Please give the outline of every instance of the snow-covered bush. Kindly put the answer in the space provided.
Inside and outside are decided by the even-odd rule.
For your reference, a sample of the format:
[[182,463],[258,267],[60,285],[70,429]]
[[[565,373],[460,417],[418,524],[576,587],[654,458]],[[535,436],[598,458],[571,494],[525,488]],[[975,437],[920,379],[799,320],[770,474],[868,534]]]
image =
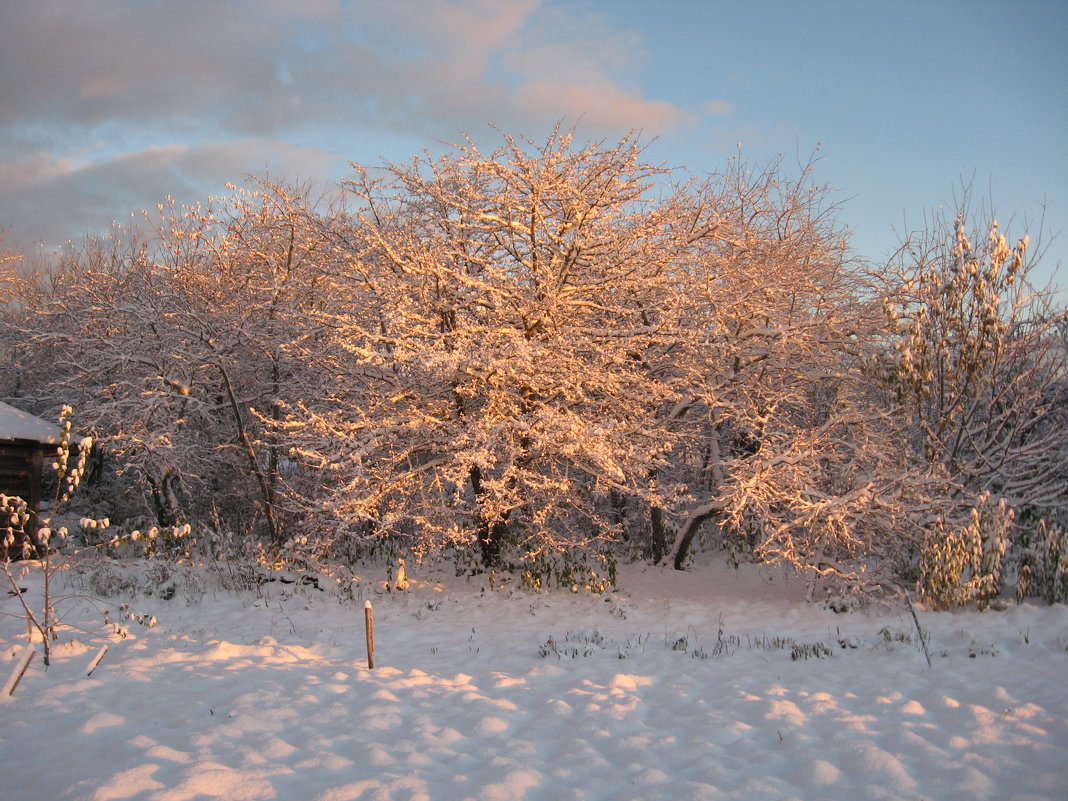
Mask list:
[[1050,603],[1068,603],[1068,531],[1056,523],[1050,524],[1044,519],[1039,522],[1030,546],[1023,555],[1018,596],[1022,597],[1028,595],[1040,597]]
[[710,176],[691,200],[705,221],[703,236],[694,238],[691,260],[682,274],[686,305],[676,324],[679,335],[668,345],[645,356],[659,374],[667,374],[681,399],[666,413],[680,442],[659,477],[677,533],[668,553],[679,568],[701,527],[713,528],[715,540],[741,554],[789,565],[813,577],[839,578],[855,584],[858,577],[849,560],[877,556],[887,539],[880,504],[891,490],[879,484],[892,450],[893,433],[879,399],[860,369],[865,351],[876,338],[876,323],[861,265],[853,261],[829,191],[815,182],[811,164],[797,178],[786,175],[779,161],[760,168],[737,159],[724,172]]
[[939,606],[964,602],[998,591],[1000,556],[1018,539],[1027,541],[1040,514],[1063,515],[1068,508],[1068,406],[1063,401],[1068,354],[1058,330],[1066,314],[1051,307],[1051,293],[1033,288],[1028,277],[1034,263],[1026,234],[1011,247],[996,220],[971,226],[966,205],[951,223],[941,221],[906,244],[900,255],[899,287],[886,298],[893,352],[885,373],[888,387],[895,393],[902,424],[900,481],[913,511],[909,518],[927,532],[921,567],[921,590]]
[[922,555],[919,589],[923,598],[937,608],[943,609],[976,601],[987,601],[997,596],[1001,590],[1002,563],[1015,515],[1003,499],[994,504],[988,495],[983,495],[972,510],[968,524],[960,528],[948,530],[940,520],[934,529]]
[[[86,470],[87,458],[93,446],[93,438],[85,435],[75,445],[72,432],[73,409],[65,404],[59,416],[59,441],[52,469],[55,475],[55,492],[45,516],[39,517],[33,539],[28,532],[33,513],[22,498],[0,495],[0,512],[6,515],[0,530],[2,545],[0,567],[11,589],[11,594],[18,598],[29,639],[39,638],[43,646],[43,660],[47,666],[50,662],[51,643],[58,639],[62,618],[58,603],[68,597],[56,585],[60,572],[68,570],[88,554],[106,548],[116,548],[131,542],[154,541],[159,534],[176,540],[189,532],[188,525],[176,526],[162,532],[151,530],[146,537],[137,531],[101,537],[96,544],[87,546],[74,543],[67,526],[60,524],[64,510],[80,485]],[[42,598],[40,607],[34,608],[20,584],[32,572],[39,573]],[[108,519],[82,518],[77,524],[84,530],[111,531]],[[21,561],[11,562],[11,551],[17,544],[21,544]]]
[[[14,596],[19,599],[21,614],[27,625],[27,638],[39,637],[43,645],[43,661],[49,665],[51,642],[57,639],[60,615],[57,610],[54,579],[63,562],[53,557],[66,543],[68,532],[66,527],[53,522],[62,504],[67,503],[79,484],[85,469],[86,455],[92,446],[92,439],[88,437],[72,450],[72,408],[64,405],[59,418],[59,440],[56,456],[52,466],[57,478],[55,495],[51,501],[48,516],[32,520],[34,513],[20,497],[0,496],[0,508],[8,517],[0,531],[3,536],[0,565]],[[40,608],[33,608],[18,583],[26,571],[29,559],[37,559],[40,564],[43,598]],[[20,545],[22,562],[14,563],[9,559],[16,544]],[[31,521],[36,531],[31,539]]]

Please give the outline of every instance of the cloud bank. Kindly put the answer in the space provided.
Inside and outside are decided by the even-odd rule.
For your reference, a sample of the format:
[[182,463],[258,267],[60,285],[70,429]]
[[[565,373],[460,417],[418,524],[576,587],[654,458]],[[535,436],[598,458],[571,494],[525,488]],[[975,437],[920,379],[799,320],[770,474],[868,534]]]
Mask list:
[[99,230],[166,195],[192,200],[221,190],[223,183],[266,171],[290,177],[336,177],[349,160],[376,163],[384,141],[401,137],[419,146],[435,139],[454,140],[462,131],[480,135],[489,121],[511,132],[538,136],[555,121],[580,122],[584,134],[613,136],[637,128],[649,135],[668,134],[694,122],[691,113],[670,103],[644,97],[637,79],[644,59],[640,39],[590,12],[540,0],[361,0],[186,0],[180,3],[106,0],[91,3],[15,0],[0,7],[0,145],[0,223],[20,245],[39,240],[49,246]]

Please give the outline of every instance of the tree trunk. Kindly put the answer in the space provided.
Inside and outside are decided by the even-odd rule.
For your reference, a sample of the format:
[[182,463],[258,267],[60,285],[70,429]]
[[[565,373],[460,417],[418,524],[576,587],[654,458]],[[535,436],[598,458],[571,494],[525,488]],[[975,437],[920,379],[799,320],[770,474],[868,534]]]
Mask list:
[[654,504],[650,509],[650,522],[651,526],[650,549],[650,562],[657,563],[663,558],[667,551],[667,541],[666,530],[663,520],[663,510]]
[[[482,512],[480,507],[477,513],[477,526],[476,533],[484,569],[491,569],[499,564],[501,545],[507,535],[508,527],[506,520],[491,521]],[[481,469],[477,466],[473,466],[470,471],[470,479],[477,506],[483,494]]]
[[150,486],[153,507],[157,523],[160,527],[168,528],[177,524],[179,516],[175,488],[177,477],[173,472],[168,469],[163,471],[158,480],[150,475],[146,478]]
[[220,373],[230,406],[239,440],[259,489],[269,536],[272,544],[281,545],[281,536],[275,521],[272,486],[263,472],[244,424],[241,407],[237,399],[230,380],[229,373],[220,362],[214,365]]
[[[664,518],[663,509],[654,501],[650,506],[650,528],[649,557],[651,562],[655,564],[661,561],[668,551],[668,546],[666,528],[664,524]],[[649,474],[650,489],[655,493],[657,481],[657,469],[652,469]]]
[[695,536],[701,525],[711,518],[720,513],[721,509],[719,503],[709,503],[698,507],[692,511],[688,519],[680,530],[676,543],[673,561],[674,570],[682,570],[684,562]]
[[[677,534],[674,547],[673,565],[676,570],[681,570],[694,538],[703,523],[721,511],[721,504],[717,502],[709,502],[694,509]],[[721,456],[720,441],[723,425],[717,421],[709,433],[702,471],[705,475],[709,493],[714,493],[724,480],[724,469]]]

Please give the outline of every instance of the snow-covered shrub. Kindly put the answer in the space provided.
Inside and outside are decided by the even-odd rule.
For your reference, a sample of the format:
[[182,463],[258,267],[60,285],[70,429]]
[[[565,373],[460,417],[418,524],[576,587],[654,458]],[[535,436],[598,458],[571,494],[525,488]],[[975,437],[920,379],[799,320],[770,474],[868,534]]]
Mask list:
[[[57,513],[79,486],[86,464],[86,457],[93,440],[88,436],[72,449],[72,407],[64,405],[59,416],[59,440],[56,457],[52,465],[56,478],[55,494],[50,505],[50,516],[38,519],[39,525],[31,541],[28,527],[33,513],[22,498],[0,497],[0,507],[6,514],[3,536],[2,570],[21,606],[21,613],[27,625],[27,637],[39,636],[43,644],[43,661],[49,665],[51,642],[57,639],[60,621],[54,584],[55,575],[63,563],[62,558],[56,558],[61,548],[67,544],[68,531],[65,526],[52,526]],[[9,551],[17,543],[21,543],[23,560],[35,558],[39,561],[42,581],[43,599],[40,608],[33,608],[19,586],[19,581],[30,568],[27,560],[15,566],[9,559]]]
[[894,438],[881,401],[860,369],[866,351],[880,338],[864,275],[848,250],[848,236],[837,219],[833,196],[815,180],[812,163],[797,176],[787,175],[778,161],[763,167],[737,159],[698,188],[692,201],[707,223],[705,236],[695,237],[689,263],[681,275],[685,305],[675,323],[677,336],[643,356],[652,374],[669,376],[680,400],[662,411],[678,441],[656,476],[664,508],[676,534],[667,552],[678,569],[702,530],[707,530],[706,540],[729,550],[738,559],[751,558],[792,567],[814,580],[869,583],[853,567],[884,556],[888,517],[881,506],[894,489],[884,478]]
[[[1011,246],[996,220],[973,225],[965,203],[951,223],[943,219],[902,247],[897,287],[886,299],[893,353],[885,374],[888,387],[895,393],[906,428],[902,440],[902,478],[915,506],[952,521],[968,514],[973,499],[993,492],[1013,510],[1022,528],[1038,508],[1062,515],[1068,506],[1068,408],[1063,400],[1068,351],[1059,332],[1066,313],[1053,307],[1051,293],[1032,287],[1028,276],[1035,263],[1027,234]],[[931,554],[942,553],[946,575],[954,573],[965,552],[975,554],[974,536],[959,533],[947,535],[955,542],[933,542]],[[933,564],[927,575],[941,575]]]
[[1044,519],[1039,522],[1030,547],[1023,553],[1023,564],[1021,568],[1021,585],[1019,595],[1032,595],[1042,598],[1050,603],[1068,603],[1068,530],[1054,523],[1050,524]]
[[[75,446],[72,431],[73,408],[65,404],[60,413],[60,431],[57,456],[51,466],[55,475],[55,492],[46,517],[41,517],[33,543],[27,535],[27,526],[31,514],[22,498],[0,497],[0,509],[5,509],[7,514],[0,532],[3,536],[3,558],[0,566],[21,606],[21,614],[26,622],[29,639],[39,637],[43,645],[43,658],[46,665],[50,662],[51,643],[58,639],[62,617],[58,603],[66,597],[55,585],[60,571],[68,572],[87,556],[105,549],[115,549],[129,543],[146,540],[140,533],[101,535],[92,546],[76,543],[65,526],[58,525],[59,516],[80,485],[86,469],[88,455],[93,445],[93,437],[85,436]],[[43,597],[39,608],[34,608],[18,585],[32,571],[39,571]],[[77,521],[82,531],[111,532],[110,520],[84,517]],[[16,564],[8,560],[8,549],[16,542],[22,541],[24,561]],[[176,539],[188,533],[188,526],[176,526],[162,533]],[[160,534],[153,530],[146,539],[151,542]]]
[[1019,551],[1026,546],[1036,518],[1047,514],[1057,518],[1068,512],[1068,404],[1064,404],[1064,377],[1068,372],[1068,353],[1062,333],[1066,311],[1054,307],[1052,292],[1032,286],[1029,276],[1037,260],[1026,233],[1012,245],[995,219],[971,220],[966,199],[953,219],[935,218],[931,227],[908,240],[899,253],[899,262],[887,278],[898,283],[886,292],[888,352],[881,354],[881,372],[899,427],[898,468],[892,472],[901,490],[901,518],[927,533],[919,558],[919,588],[934,605],[949,606],[988,598],[1000,590],[1001,561],[1008,549],[1010,562],[1027,557]]
[[1002,563],[1015,515],[1002,499],[994,505],[988,495],[981,497],[972,509],[969,522],[962,527],[947,530],[941,521],[936,525],[922,556],[919,590],[924,599],[935,607],[941,609],[994,598],[1000,593]]

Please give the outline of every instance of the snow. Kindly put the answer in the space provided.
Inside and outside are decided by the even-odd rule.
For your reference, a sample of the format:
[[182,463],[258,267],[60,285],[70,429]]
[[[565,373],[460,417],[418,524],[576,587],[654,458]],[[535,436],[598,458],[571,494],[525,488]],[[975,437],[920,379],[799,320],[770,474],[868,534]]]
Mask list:
[[[907,607],[840,614],[804,601],[804,588],[777,574],[710,563],[682,572],[637,565],[622,568],[616,593],[527,592],[513,579],[458,578],[409,563],[407,592],[385,592],[386,567],[373,567],[343,603],[334,584],[264,583],[257,589],[225,589],[210,571],[171,574],[169,592],[131,599],[133,618],[105,626],[81,579],[67,578],[64,631],[47,672],[38,656],[11,697],[0,701],[0,798],[183,801],[208,798],[324,801],[511,799],[929,799],[1064,799],[1068,755],[1068,608],[1027,603],[1003,611],[938,613],[918,608],[934,666],[927,668]],[[12,671],[26,637],[14,597],[3,597],[0,620],[0,679]],[[376,669],[367,670],[363,606],[374,603]],[[90,679],[86,668],[103,644],[110,648]],[[32,573],[19,582],[38,598]]]
[[0,401],[0,441],[9,440],[27,440],[46,444],[57,445],[60,441],[60,431],[59,427]]

